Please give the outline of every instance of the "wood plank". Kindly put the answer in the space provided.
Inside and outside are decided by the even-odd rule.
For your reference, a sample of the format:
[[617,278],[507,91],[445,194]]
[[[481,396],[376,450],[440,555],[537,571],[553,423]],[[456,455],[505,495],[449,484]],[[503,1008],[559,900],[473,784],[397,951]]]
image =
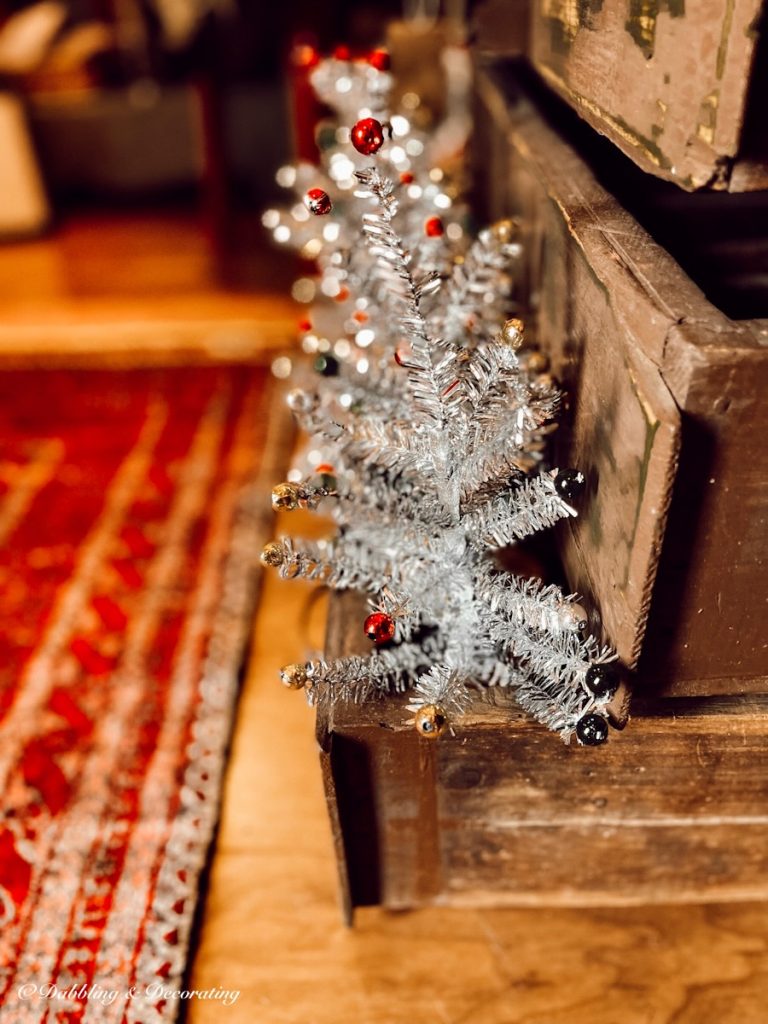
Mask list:
[[612,643],[627,666],[634,669],[640,655],[677,467],[680,441],[680,415],[656,367],[639,352],[616,342],[621,333],[609,296],[597,285],[590,267],[579,257],[569,259],[568,293],[573,296],[567,340],[569,350],[553,360],[553,370],[567,393],[568,423],[562,444],[555,443],[555,461],[580,468],[587,476],[588,490],[579,504],[579,516],[560,531],[563,560],[570,585],[600,611],[605,638]]
[[[679,413],[655,365],[644,353],[662,353],[666,335],[685,302],[693,309],[698,296],[692,288],[674,296],[679,308],[671,308],[662,293],[644,287],[640,272],[633,268],[627,253],[638,250],[647,262],[648,238],[623,209],[606,203],[605,194],[573,153],[528,110],[502,113],[514,126],[509,136],[511,151],[517,155],[511,188],[516,208],[528,230],[537,313],[534,319],[538,337],[567,396],[563,427],[556,437],[555,462],[579,467],[588,477],[588,493],[579,508],[580,516],[559,533],[569,583],[600,611],[605,633],[628,666],[635,667],[640,652],[676,468],[679,445]],[[644,348],[624,342],[630,320],[632,334],[642,333]],[[626,311],[637,310],[636,322]],[[618,245],[623,258],[615,260]]]
[[648,685],[668,694],[768,692],[768,650],[766,646],[766,608],[768,601],[766,526],[768,519],[768,450],[761,440],[768,428],[768,350],[749,350],[734,358],[730,346],[719,347],[712,336],[702,346],[702,333],[696,325],[685,324],[670,332],[665,376],[686,412],[683,430],[683,452],[663,550],[642,667]]
[[768,883],[768,815],[764,813],[768,791],[768,729],[765,706],[760,716],[742,713],[680,717],[635,715],[628,730],[595,753],[563,746],[552,749],[534,726],[516,722],[501,736],[496,726],[459,732],[459,742],[441,746],[439,772],[441,845],[446,892],[461,902],[527,905],[542,900],[560,905],[617,902],[637,903],[765,897]]

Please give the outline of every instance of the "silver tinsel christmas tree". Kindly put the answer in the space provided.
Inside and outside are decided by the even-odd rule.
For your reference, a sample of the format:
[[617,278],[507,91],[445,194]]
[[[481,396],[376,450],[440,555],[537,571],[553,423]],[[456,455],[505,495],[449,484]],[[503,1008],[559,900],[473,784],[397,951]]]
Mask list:
[[[472,244],[446,244],[443,222],[407,195],[418,176],[394,177],[386,126],[365,111],[350,133],[352,145],[369,160],[356,170],[355,204],[346,203],[339,232],[325,233],[344,242],[332,252],[325,243],[321,271],[345,266],[354,313],[342,318],[346,344],[322,351],[316,363],[316,387],[293,388],[287,400],[323,462],[313,471],[277,486],[272,493],[275,509],[320,508],[336,521],[335,536],[319,543],[282,538],[267,545],[261,559],[286,578],[302,577],[336,589],[354,588],[368,595],[372,612],[361,625],[373,645],[370,655],[286,666],[281,675],[287,686],[305,689],[310,702],[361,701],[399,691],[419,733],[432,739],[451,726],[477,696],[511,686],[520,705],[550,729],[589,746],[605,742],[621,677],[615,653],[587,632],[587,614],[576,598],[555,586],[505,573],[497,565],[498,551],[575,514],[585,479],[576,469],[547,469],[544,454],[560,397],[539,356],[524,344],[523,322],[510,317],[510,283],[522,250],[512,221],[484,230]],[[306,203],[323,220],[333,202],[323,188]],[[327,89],[335,71],[321,65],[318,76]],[[356,235],[350,221],[359,215],[363,221]]]

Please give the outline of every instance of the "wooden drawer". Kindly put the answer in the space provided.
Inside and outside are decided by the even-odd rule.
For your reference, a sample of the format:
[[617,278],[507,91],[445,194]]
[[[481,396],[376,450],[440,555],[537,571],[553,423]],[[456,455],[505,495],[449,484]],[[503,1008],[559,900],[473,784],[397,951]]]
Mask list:
[[644,0],[588,0],[582,4],[564,0],[531,0],[528,55],[545,80],[600,132],[606,135],[646,171],[675,182],[685,189],[713,188],[740,191],[768,188],[768,143],[765,138],[763,110],[768,79],[768,54],[764,37],[765,18],[762,0],[704,0],[690,5],[674,0],[666,4]]
[[[604,187],[582,157],[547,122],[513,76],[481,71],[478,76],[478,167],[489,216],[516,214],[522,217],[530,259],[523,291],[533,295],[538,338],[568,396],[569,408],[558,438],[557,463],[582,467],[592,484],[579,518],[557,533],[568,580],[601,612],[604,631],[627,664],[637,666],[640,691],[682,696],[768,692],[768,651],[766,647],[766,490],[768,450],[762,439],[768,426],[768,321],[730,319],[709,302],[670,254],[660,247]],[[729,202],[737,197],[711,195],[710,200]],[[698,200],[672,189],[683,200]]]

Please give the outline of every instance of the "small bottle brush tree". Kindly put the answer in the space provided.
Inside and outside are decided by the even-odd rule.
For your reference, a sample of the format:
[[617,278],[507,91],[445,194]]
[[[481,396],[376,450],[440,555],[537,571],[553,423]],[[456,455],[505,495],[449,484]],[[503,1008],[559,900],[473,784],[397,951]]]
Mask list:
[[[288,400],[301,426],[323,450],[325,462],[303,479],[276,485],[272,496],[275,509],[321,508],[336,520],[336,535],[324,542],[303,542],[284,537],[265,546],[261,560],[287,578],[302,577],[336,589],[354,588],[368,595],[371,613],[360,626],[372,644],[371,654],[285,666],[281,674],[287,687],[304,688],[311,703],[368,700],[399,691],[418,733],[432,739],[449,729],[476,698],[499,686],[512,688],[521,707],[568,742],[573,735],[584,746],[606,741],[609,724],[624,725],[626,702],[616,654],[587,632],[587,615],[577,599],[555,586],[500,571],[494,557],[499,550],[575,514],[586,481],[576,469],[542,469],[543,454],[559,401],[558,391],[523,342],[523,322],[497,319],[508,290],[506,277],[520,250],[511,221],[482,232],[446,274],[435,268],[434,229],[426,223],[422,241],[405,245],[397,227],[400,183],[371,166],[356,171],[358,199],[365,200],[361,229],[370,272],[356,283],[366,308],[366,349],[349,346],[348,358],[326,357],[313,388],[293,389]],[[352,127],[351,141],[371,158],[385,145],[386,127],[366,117]],[[317,216],[328,214],[324,200]]]

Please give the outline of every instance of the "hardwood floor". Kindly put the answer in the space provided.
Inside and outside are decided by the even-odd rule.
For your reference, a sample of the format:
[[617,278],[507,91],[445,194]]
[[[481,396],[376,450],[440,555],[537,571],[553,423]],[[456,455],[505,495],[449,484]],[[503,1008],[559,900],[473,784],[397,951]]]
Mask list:
[[143,362],[185,362],[215,359],[249,360],[264,349],[283,349],[289,336],[285,328],[295,323],[300,311],[288,296],[297,267],[290,256],[256,245],[262,227],[252,224],[250,242],[242,258],[234,259],[211,241],[198,214],[182,209],[176,212],[83,213],[62,221],[55,233],[37,239],[0,244],[0,366],[36,363],[41,365]]

